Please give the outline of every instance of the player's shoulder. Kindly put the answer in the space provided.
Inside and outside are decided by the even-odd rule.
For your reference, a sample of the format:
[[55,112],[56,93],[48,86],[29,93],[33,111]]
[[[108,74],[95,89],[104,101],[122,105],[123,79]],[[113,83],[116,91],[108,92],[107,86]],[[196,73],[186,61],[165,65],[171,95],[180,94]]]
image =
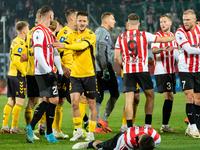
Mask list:
[[72,31],[68,26],[63,27],[59,32],[58,35],[63,34],[61,35],[65,35],[73,33],[73,29]]
[[87,28],[87,29],[86,33],[90,35],[95,35],[95,33],[91,30]]

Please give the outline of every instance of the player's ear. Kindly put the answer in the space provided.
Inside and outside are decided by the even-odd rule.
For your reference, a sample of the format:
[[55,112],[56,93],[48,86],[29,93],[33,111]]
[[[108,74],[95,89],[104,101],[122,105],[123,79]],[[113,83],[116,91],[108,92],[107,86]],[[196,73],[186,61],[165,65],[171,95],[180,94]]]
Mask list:
[[138,28],[140,25],[140,23],[138,23]]

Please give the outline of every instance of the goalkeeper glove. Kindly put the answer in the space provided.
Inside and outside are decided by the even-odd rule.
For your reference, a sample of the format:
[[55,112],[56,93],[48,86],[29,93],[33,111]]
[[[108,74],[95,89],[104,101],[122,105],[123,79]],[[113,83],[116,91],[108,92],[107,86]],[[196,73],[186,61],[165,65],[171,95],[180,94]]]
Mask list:
[[110,74],[108,70],[107,69],[103,71],[103,75],[102,79],[106,81],[109,81],[110,79]]

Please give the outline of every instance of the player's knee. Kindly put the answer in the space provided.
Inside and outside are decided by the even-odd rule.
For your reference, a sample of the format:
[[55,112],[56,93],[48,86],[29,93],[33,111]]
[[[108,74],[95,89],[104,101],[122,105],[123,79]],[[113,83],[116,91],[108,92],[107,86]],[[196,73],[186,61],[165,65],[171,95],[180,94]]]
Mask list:
[[71,103],[72,109],[78,109],[79,107],[79,102],[74,100],[72,100]]
[[92,110],[96,109],[96,106],[94,102],[88,102],[88,109],[89,107],[90,111],[94,111]]

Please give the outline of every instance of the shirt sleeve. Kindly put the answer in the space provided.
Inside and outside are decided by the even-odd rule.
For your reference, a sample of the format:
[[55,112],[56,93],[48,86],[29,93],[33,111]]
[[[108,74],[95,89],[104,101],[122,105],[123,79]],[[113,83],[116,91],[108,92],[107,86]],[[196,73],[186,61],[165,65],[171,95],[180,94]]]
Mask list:
[[38,46],[43,47],[44,35],[43,31],[39,29],[37,30],[33,33],[33,43],[34,43],[33,47],[34,47]]
[[157,37],[159,37],[148,32],[145,32],[147,41],[147,43],[156,43]]
[[120,44],[119,43],[119,37],[118,37],[116,42],[115,45],[115,49],[120,50],[121,48]]
[[[160,43],[151,43],[151,49],[153,50],[155,48],[160,48]],[[157,36],[157,35],[156,34],[156,36]]]
[[106,46],[110,45],[109,44],[110,37],[107,32],[103,31],[99,37],[100,37],[99,40],[99,44]]
[[177,44],[181,47],[186,43],[188,43],[188,41],[185,36],[184,33],[180,32],[182,31],[177,31],[175,35],[176,40]]

